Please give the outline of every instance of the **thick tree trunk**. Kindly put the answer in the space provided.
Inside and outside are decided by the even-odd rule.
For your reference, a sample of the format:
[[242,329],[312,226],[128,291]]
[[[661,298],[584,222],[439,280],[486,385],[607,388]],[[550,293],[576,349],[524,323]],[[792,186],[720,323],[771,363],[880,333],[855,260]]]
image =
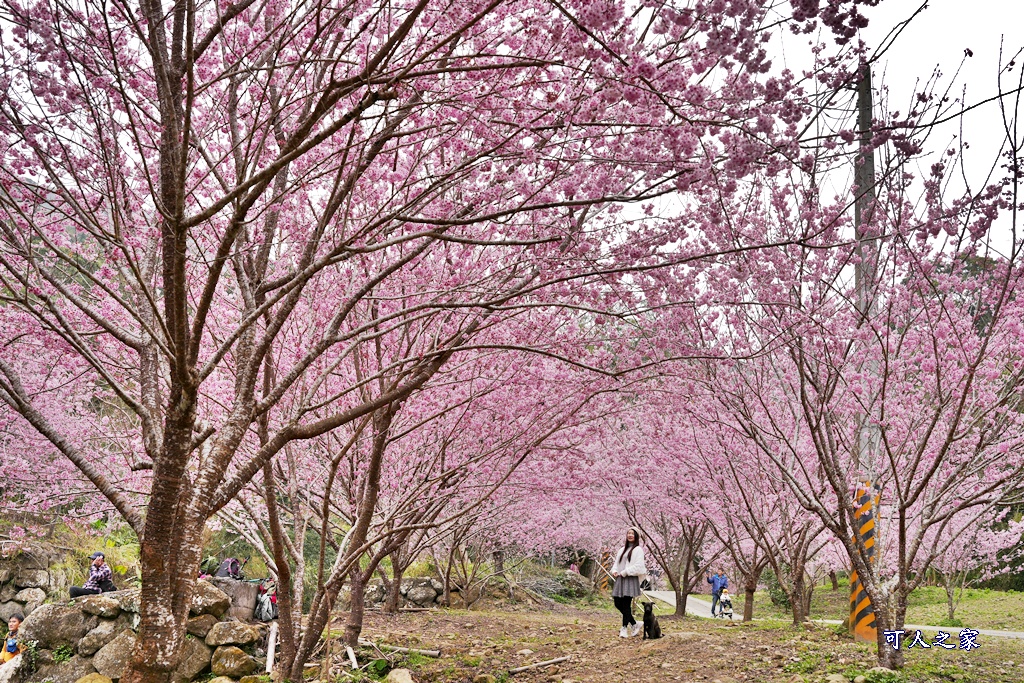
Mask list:
[[753,567],[751,571],[744,576],[744,590],[745,598],[744,602],[743,621],[748,622],[752,621],[755,594],[760,577],[763,570],[763,565]]
[[154,464],[153,480],[140,553],[142,584],[140,599],[140,622],[137,644],[122,681],[126,683],[167,683],[178,663],[201,554],[200,537],[206,519],[187,514],[192,483],[185,469],[188,453],[184,452],[191,437],[195,403],[179,389],[169,404],[179,408],[167,421],[162,447],[164,453]]
[[955,617],[954,588],[954,583],[950,575],[943,573],[943,583],[947,598],[947,610],[948,618],[951,622]]
[[806,596],[805,583],[802,572],[798,572],[793,578],[793,589],[790,595],[791,608],[793,617],[793,625],[799,625],[804,621],[807,615],[805,604]]
[[400,606],[402,581],[405,568],[398,565],[393,565],[394,571],[390,585],[388,587],[388,593],[387,598],[383,607],[383,612],[391,614],[397,614]]
[[361,572],[351,575],[349,586],[351,600],[348,620],[345,629],[345,643],[354,648],[358,645],[358,639],[361,632],[364,614],[364,605],[365,589],[368,577],[366,573]]
[[837,591],[839,588],[838,579],[835,570],[830,570],[829,574],[829,578],[831,581],[833,591]]
[[873,599],[872,601],[875,606],[875,616],[877,632],[877,660],[879,666],[895,670],[901,669],[904,664],[904,651],[906,644],[901,641],[899,649],[894,649],[885,639],[885,632],[902,629],[904,616],[891,614],[886,606],[880,605]]
[[680,617],[684,616],[688,597],[688,592],[684,591],[679,587],[673,586],[676,600],[676,605],[674,615]]
[[504,550],[495,550],[492,554],[495,574],[498,576],[505,577],[505,568],[504,566],[505,554]]

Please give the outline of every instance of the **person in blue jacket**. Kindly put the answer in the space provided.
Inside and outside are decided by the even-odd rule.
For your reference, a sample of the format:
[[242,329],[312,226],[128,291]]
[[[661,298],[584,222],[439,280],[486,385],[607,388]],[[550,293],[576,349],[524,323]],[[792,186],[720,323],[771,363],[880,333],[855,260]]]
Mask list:
[[714,575],[706,576],[706,580],[712,586],[712,605],[711,610],[712,616],[716,616],[716,607],[719,607],[719,603],[722,589],[728,587],[728,580],[723,570],[719,567]]

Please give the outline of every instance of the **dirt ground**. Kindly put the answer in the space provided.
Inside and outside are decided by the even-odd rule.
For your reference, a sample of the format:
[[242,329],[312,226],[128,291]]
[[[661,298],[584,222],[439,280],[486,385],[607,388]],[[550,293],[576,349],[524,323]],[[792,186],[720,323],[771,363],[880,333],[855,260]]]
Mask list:
[[[363,636],[376,642],[442,651],[440,659],[393,656],[392,666],[410,668],[418,681],[447,682],[497,681],[558,683],[563,681],[625,683],[672,681],[734,683],[738,681],[802,683],[823,682],[828,674],[841,673],[849,680],[864,674],[871,683],[916,683],[952,681],[963,683],[1018,683],[1024,680],[1024,642],[981,637],[981,648],[973,651],[915,650],[907,653],[907,667],[900,675],[867,671],[875,665],[874,647],[855,643],[824,626],[810,630],[776,622],[726,623],[695,618],[672,620],[660,617],[665,637],[654,642],[619,638],[617,613],[595,609],[580,609],[559,605],[549,609],[519,607],[497,611],[441,610],[392,616],[369,613]],[[509,676],[510,668],[569,655],[568,662]],[[375,655],[366,647],[360,654],[362,662]]]

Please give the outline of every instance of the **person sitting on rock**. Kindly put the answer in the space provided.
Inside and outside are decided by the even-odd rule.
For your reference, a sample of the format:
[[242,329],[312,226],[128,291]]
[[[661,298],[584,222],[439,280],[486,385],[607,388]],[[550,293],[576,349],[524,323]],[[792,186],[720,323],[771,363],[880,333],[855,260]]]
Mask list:
[[89,568],[89,577],[82,587],[74,586],[70,587],[70,595],[72,599],[82,596],[118,590],[112,581],[112,571],[105,561],[105,554],[97,551],[90,556],[93,561]]
[[5,664],[21,654],[23,647],[18,638],[18,631],[24,619],[23,615],[19,613],[12,614],[8,621],[8,633],[4,641],[4,646],[0,654],[0,662]]

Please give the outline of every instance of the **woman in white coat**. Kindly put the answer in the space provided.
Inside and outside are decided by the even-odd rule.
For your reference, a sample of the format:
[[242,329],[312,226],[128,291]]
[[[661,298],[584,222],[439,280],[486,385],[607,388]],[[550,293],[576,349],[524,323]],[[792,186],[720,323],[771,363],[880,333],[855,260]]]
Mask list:
[[615,580],[612,594],[615,607],[622,613],[622,627],[619,635],[623,637],[636,636],[640,631],[640,626],[632,615],[632,600],[641,594],[640,580],[647,573],[643,550],[640,546],[640,531],[632,526],[627,532],[625,544],[618,553],[611,572]]

